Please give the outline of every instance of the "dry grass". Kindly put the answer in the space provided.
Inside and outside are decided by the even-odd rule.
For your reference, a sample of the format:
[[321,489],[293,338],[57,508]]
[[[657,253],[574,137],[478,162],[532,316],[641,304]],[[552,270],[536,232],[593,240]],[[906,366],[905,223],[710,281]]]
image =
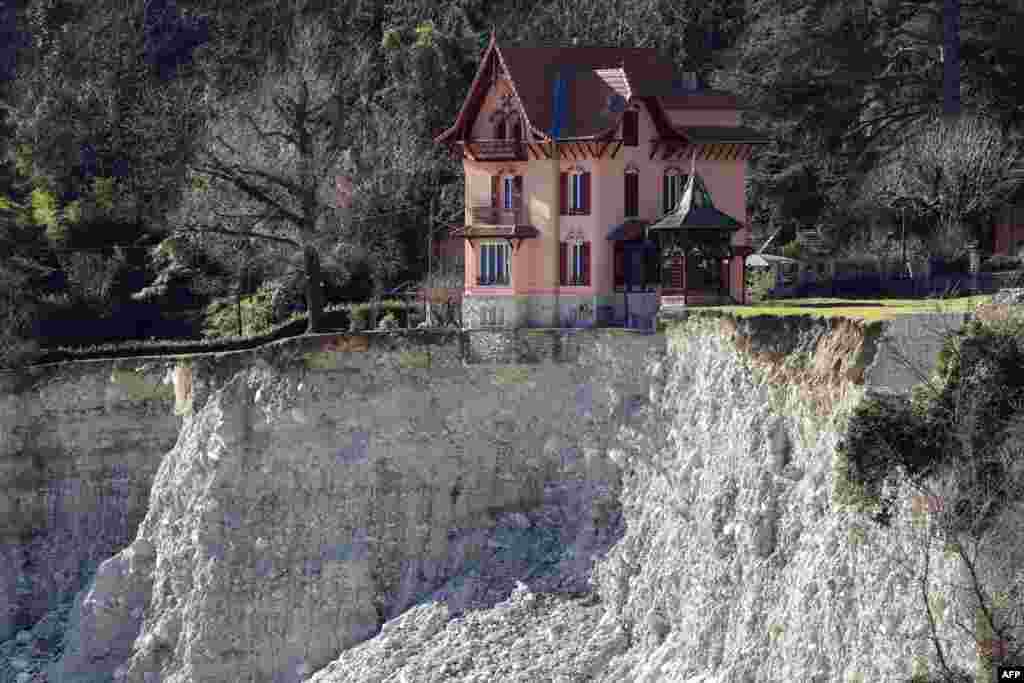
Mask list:
[[873,321],[891,320],[902,315],[941,312],[945,313],[970,311],[976,306],[989,303],[993,295],[977,295],[973,296],[943,299],[857,299],[823,298],[792,299],[748,305],[693,307],[687,307],[688,310],[718,310],[732,313],[740,317],[750,317],[760,315],[782,316],[807,315],[818,317],[842,317]]

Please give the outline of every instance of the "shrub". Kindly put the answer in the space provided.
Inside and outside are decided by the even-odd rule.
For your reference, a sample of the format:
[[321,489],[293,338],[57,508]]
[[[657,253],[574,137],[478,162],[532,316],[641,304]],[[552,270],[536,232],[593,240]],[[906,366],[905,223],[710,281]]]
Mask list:
[[[944,494],[951,502],[950,511],[967,525],[984,523],[993,510],[980,517],[967,505],[980,488],[999,489],[989,485],[1003,478],[1001,466],[988,455],[1006,437],[1001,433],[1009,419],[1018,412],[1019,398],[1024,395],[1024,354],[1021,325],[992,327],[973,320],[959,332],[946,338],[937,359],[934,391],[922,386],[913,390],[910,401],[899,397],[880,396],[867,399],[852,412],[846,435],[837,448],[845,468],[843,484],[854,484],[874,498],[887,477],[898,472],[917,482],[938,471],[956,475],[951,480],[957,489]],[[972,423],[959,423],[955,417],[964,414],[969,406]],[[889,509],[892,501],[881,500],[883,511]]]
[[364,303],[354,305],[349,309],[350,323],[350,330],[353,331],[366,329],[368,324],[369,312],[369,305]]
[[890,511],[892,501],[880,497],[881,486],[889,476],[901,470],[912,477],[922,474],[942,458],[943,454],[936,447],[936,439],[930,424],[915,412],[911,403],[899,397],[870,397],[855,408],[848,425],[847,433],[836,449],[846,464],[845,476],[848,484],[864,492],[864,499],[879,502],[883,517]]
[[789,258],[802,261],[805,255],[803,246],[797,240],[793,240],[782,247],[782,255]]
[[387,330],[398,328],[398,321],[393,311],[388,311],[381,319],[378,325],[378,329]]
[[775,283],[775,276],[773,270],[769,269],[752,269],[746,273],[746,289],[748,293],[750,301],[755,303],[767,300],[770,296],[770,292]]
[[[241,297],[242,337],[265,332],[274,326],[273,293],[269,287],[264,284],[255,294]],[[238,304],[236,300],[227,298],[216,300],[207,306],[206,322],[203,332],[204,337],[224,338],[239,335],[238,318]]]

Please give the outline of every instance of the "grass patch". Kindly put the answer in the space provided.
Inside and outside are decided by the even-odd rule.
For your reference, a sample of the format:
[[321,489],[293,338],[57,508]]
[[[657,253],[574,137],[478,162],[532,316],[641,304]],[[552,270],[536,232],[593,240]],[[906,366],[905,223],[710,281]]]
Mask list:
[[309,352],[303,355],[305,366],[310,370],[337,370],[344,367],[344,355],[340,353],[327,351]]
[[123,387],[131,400],[174,400],[175,395],[173,384],[165,384],[158,382],[150,382],[141,374],[133,370],[115,369],[111,377],[112,382]]
[[890,320],[907,314],[966,312],[981,304],[990,303],[992,294],[945,299],[862,299],[816,298],[782,300],[751,305],[711,306],[697,306],[687,307],[688,312],[702,310],[727,312],[740,317],[751,317],[761,315],[783,316],[806,315],[825,318],[844,317],[872,321]]
[[526,367],[512,366],[504,366],[497,369],[495,373],[495,382],[500,385],[517,384],[526,382],[529,378],[529,371]]
[[419,351],[407,351],[399,353],[398,364],[403,368],[413,368],[426,369],[430,367],[431,360],[429,352]]

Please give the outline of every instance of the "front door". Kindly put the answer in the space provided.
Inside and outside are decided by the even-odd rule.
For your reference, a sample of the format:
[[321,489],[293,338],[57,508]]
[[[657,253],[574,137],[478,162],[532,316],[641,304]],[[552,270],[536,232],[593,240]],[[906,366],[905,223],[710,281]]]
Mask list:
[[635,245],[627,245],[625,248],[625,286],[626,291],[638,291],[643,290],[645,281],[644,262],[644,253],[642,247]]
[[677,255],[672,257],[670,261],[669,288],[674,289],[682,290],[684,286],[684,273],[685,261],[683,255]]

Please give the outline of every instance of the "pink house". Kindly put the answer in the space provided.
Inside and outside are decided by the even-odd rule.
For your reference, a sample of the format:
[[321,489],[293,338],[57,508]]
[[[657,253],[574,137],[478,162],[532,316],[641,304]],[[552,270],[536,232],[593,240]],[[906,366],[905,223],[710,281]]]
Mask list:
[[751,252],[745,197],[746,162],[755,146],[768,140],[739,123],[739,105],[731,94],[688,86],[653,49],[585,48],[499,48],[493,34],[455,123],[435,140],[462,154],[465,177],[465,221],[452,229],[451,236],[464,240],[463,323],[467,326],[583,326],[611,324],[641,312],[650,317],[659,305],[743,302],[744,257]]

